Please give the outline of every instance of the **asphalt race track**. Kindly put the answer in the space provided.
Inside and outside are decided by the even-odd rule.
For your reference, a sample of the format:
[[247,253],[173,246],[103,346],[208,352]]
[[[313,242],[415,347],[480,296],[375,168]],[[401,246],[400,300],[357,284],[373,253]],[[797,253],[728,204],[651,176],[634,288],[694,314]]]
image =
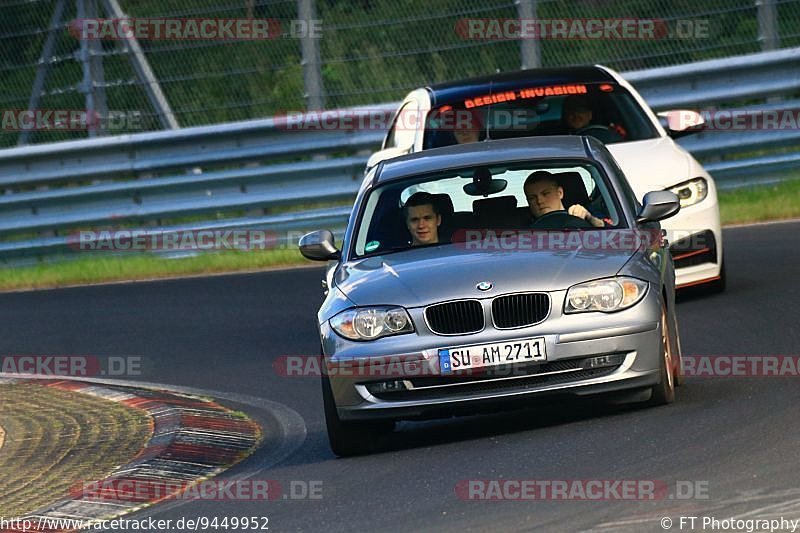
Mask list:
[[[675,405],[653,409],[615,408],[584,402],[571,407],[540,405],[513,413],[401,425],[389,450],[369,457],[336,460],[327,446],[318,378],[276,376],[272,362],[281,355],[315,355],[318,350],[314,319],[321,297],[319,267],[296,270],[0,295],[0,354],[51,355],[141,356],[143,375],[124,378],[221,393],[262,422],[268,435],[265,447],[231,474],[279,481],[287,491],[292,483],[321,482],[322,499],[280,498],[274,501],[194,501],[168,505],[139,514],[156,518],[269,516],[269,530],[551,530],[663,531],[660,518],[671,517],[677,531],[679,516],[800,519],[800,423],[800,377],[693,377],[679,390]],[[800,300],[800,221],[727,229],[724,233],[729,281],[725,294],[681,301],[677,307],[684,355],[800,355],[797,305]],[[681,480],[708,492],[705,499],[664,498],[657,501],[462,501],[454,490],[458,481],[478,479],[595,480],[663,480],[670,486]]]

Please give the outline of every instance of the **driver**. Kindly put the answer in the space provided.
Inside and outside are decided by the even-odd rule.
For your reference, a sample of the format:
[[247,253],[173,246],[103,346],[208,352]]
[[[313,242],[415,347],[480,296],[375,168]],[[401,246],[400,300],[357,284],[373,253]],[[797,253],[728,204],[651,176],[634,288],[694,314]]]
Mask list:
[[604,143],[621,141],[626,137],[626,131],[621,126],[614,124],[608,125],[596,124],[592,124],[593,114],[593,110],[591,101],[586,95],[570,95],[565,98],[562,105],[562,119],[568,134],[588,134],[596,137]]
[[593,215],[581,205],[576,204],[566,210],[562,202],[564,192],[557,179],[554,175],[546,171],[536,171],[528,176],[523,187],[534,220],[531,227],[543,229],[588,229],[600,227],[604,227],[604,222]]
[[570,95],[565,98],[563,104],[562,118],[570,133],[573,134],[585,128],[590,125],[593,115],[591,103],[588,97],[581,95]]

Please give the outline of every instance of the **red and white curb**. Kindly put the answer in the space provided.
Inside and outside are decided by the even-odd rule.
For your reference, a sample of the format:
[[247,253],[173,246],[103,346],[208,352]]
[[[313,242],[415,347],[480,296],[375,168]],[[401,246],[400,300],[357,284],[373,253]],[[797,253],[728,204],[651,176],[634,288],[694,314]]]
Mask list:
[[[66,519],[83,520],[85,524],[98,520],[110,520],[142,509],[160,501],[176,498],[202,481],[219,474],[245,458],[259,445],[262,436],[260,427],[254,422],[235,413],[211,400],[191,395],[161,390],[151,390],[109,385],[100,385],[70,380],[53,380],[0,378],[0,383],[25,382],[90,395],[144,411],[151,421],[151,435],[145,446],[131,462],[118,468],[104,480],[87,480],[64,498],[19,518],[41,523],[46,519]],[[120,487],[124,486],[146,487],[150,490],[102,490],[103,487]],[[15,533],[22,530],[4,529],[0,533]]]

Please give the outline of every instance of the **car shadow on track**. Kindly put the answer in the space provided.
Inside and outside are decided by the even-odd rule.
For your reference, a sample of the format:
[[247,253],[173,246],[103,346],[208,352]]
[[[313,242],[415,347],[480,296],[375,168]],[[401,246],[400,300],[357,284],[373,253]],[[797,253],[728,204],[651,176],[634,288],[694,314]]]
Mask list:
[[[563,400],[555,401],[540,400],[529,407],[492,413],[471,415],[425,421],[401,421],[392,433],[379,437],[372,455],[462,442],[553,427],[578,422],[603,418],[643,410],[646,403],[617,404],[589,399]],[[318,460],[327,460],[334,456],[328,446],[326,430],[323,423],[316,431],[309,431],[307,443],[313,443],[311,453],[297,455],[281,465],[314,463]]]
[[642,409],[639,405],[615,405],[583,399],[568,402],[540,403],[534,407],[491,414],[474,415],[427,422],[405,422],[398,425],[398,429],[390,435],[383,450],[391,451],[470,440],[540,429],[609,416],[613,416],[623,412]]

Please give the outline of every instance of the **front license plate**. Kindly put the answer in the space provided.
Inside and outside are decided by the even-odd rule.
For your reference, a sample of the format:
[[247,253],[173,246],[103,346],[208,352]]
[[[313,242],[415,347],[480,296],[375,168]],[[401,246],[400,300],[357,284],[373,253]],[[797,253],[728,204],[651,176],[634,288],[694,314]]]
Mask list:
[[498,343],[439,349],[440,369],[443,374],[469,369],[483,368],[518,363],[546,361],[545,341],[543,337],[534,338]]

